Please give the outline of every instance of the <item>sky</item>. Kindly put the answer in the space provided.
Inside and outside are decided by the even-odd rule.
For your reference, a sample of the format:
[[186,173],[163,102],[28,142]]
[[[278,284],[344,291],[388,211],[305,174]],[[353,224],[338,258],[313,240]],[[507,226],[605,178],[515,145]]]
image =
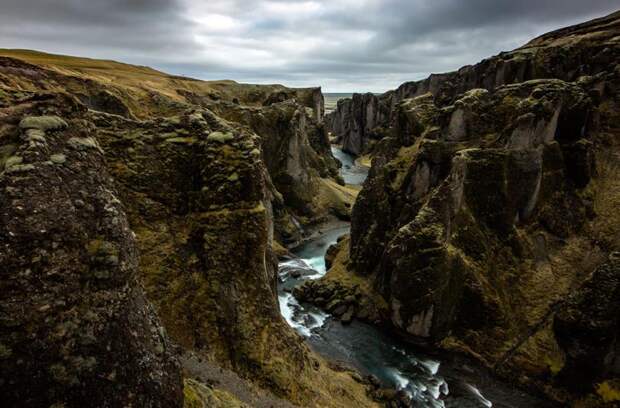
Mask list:
[[248,83],[281,83],[288,86],[322,86],[324,92],[383,92],[407,81],[421,79],[434,72],[447,72],[504,51],[511,50],[548,31],[608,14],[620,8],[619,0],[247,0],[0,0],[0,48],[24,48],[56,53],[114,60],[148,66],[174,74],[204,79],[230,79]]

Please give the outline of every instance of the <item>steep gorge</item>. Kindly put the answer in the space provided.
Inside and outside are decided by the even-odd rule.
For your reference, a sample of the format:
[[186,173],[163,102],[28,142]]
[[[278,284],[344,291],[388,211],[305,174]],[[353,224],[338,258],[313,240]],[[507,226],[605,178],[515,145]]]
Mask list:
[[[0,50],[0,290],[0,392],[10,404],[20,406],[110,406],[195,407],[252,405],[251,398],[203,373],[230,371],[250,394],[266,396],[258,406],[367,406],[408,404],[406,399],[316,355],[282,319],[277,300],[277,256],[298,245],[312,228],[334,217],[351,220],[351,233],[326,253],[331,268],[325,277],[295,289],[294,296],[325,308],[346,323],[356,319],[368,321],[428,350],[464,356],[496,374],[556,402],[578,406],[614,406],[620,387],[619,312],[620,136],[620,17],[619,13],[543,36],[518,49],[448,74],[435,75],[379,96],[368,94],[339,102],[337,110],[324,118],[321,90],[238,84],[231,81],[207,82],[172,76],[143,67],[19,50]],[[357,200],[338,173],[338,164],[331,152],[327,130],[335,134],[347,152],[372,154],[372,167]]]

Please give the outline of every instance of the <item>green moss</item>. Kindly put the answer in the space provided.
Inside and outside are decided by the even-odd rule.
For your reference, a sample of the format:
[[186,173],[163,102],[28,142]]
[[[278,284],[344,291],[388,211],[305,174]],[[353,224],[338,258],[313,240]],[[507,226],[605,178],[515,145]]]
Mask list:
[[204,405],[198,395],[193,385],[193,381],[189,380],[185,380],[184,387],[184,408],[202,408]]
[[191,137],[172,137],[174,138],[169,138],[165,140],[165,143],[182,144],[192,144],[196,142],[196,139]]
[[208,141],[214,141],[220,143],[226,143],[234,139],[234,135],[230,132],[222,133],[224,132],[215,131],[217,132],[212,132],[207,138]]
[[237,399],[236,397],[225,391],[208,386],[191,379],[186,379],[184,382],[184,408],[248,408],[248,406]]
[[238,181],[239,177],[238,173],[234,172],[236,173],[231,174],[227,179],[232,182]]
[[4,168],[7,169],[14,166],[21,164],[23,160],[23,158],[19,156],[11,156],[4,160]]
[[57,164],[61,164],[65,163],[66,159],[66,156],[63,154],[55,154],[51,156],[50,155],[50,159],[53,163]]
[[69,139],[68,144],[77,150],[96,149],[102,151],[94,138],[88,137],[73,137]]
[[596,391],[599,396],[606,402],[613,402],[620,401],[620,379],[613,380],[605,381],[604,382],[597,384]]
[[12,350],[8,347],[1,343],[0,344],[0,360],[7,359],[11,357],[12,355]]
[[41,116],[37,117],[27,117],[22,120],[19,125],[20,128],[25,130],[28,129],[37,129],[45,131],[50,130],[59,130],[64,129],[68,127],[67,123],[62,119],[56,116]]
[[8,173],[27,172],[35,169],[35,166],[31,164],[16,164],[6,168],[5,171]]
[[9,145],[0,146],[0,169],[3,169],[7,160],[11,157],[12,157],[14,153],[17,149],[17,147],[18,146],[9,144]]
[[551,374],[555,376],[556,375],[561,371],[564,366],[564,362],[561,360],[555,359],[552,357],[546,356],[545,358],[545,362],[548,367]]

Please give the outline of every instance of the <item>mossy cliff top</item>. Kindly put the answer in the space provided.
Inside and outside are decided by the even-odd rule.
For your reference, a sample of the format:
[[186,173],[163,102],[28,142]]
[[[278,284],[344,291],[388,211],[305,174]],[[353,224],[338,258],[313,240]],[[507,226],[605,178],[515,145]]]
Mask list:
[[454,72],[431,74],[428,78],[418,81],[405,82],[395,89],[380,95],[368,94],[355,94],[350,98],[339,101],[337,109],[325,117],[326,124],[329,131],[342,142],[345,150],[357,155],[373,151],[376,141],[387,135],[396,121],[397,107],[402,100],[430,93],[440,106],[454,103],[455,98],[472,89],[484,89],[491,91],[501,86],[530,80],[555,78],[574,83],[583,75],[593,76],[613,69],[618,62],[618,48],[620,29],[620,13],[616,12],[605,17],[548,33],[515,50],[501,53],[472,65],[467,65]]
[[[92,111],[120,116],[126,119],[148,121],[157,118],[172,118],[182,116],[189,110],[208,110],[231,122],[243,125],[259,136],[263,152],[261,159],[266,163],[269,171],[277,239],[284,244],[294,245],[302,239],[303,227],[320,222],[334,212],[338,214],[343,203],[325,204],[314,199],[322,192],[322,178],[337,180],[337,163],[331,153],[329,141],[323,125],[323,98],[320,88],[289,88],[279,85],[260,85],[240,84],[233,81],[205,81],[169,75],[149,68],[110,61],[55,55],[26,50],[0,50],[0,91],[5,92],[11,89],[27,92],[66,92],[76,97]],[[175,135],[169,128],[165,134],[171,143],[192,142],[184,134]],[[227,138],[226,134],[215,133],[211,138]]]
[[175,111],[179,105],[213,103],[224,101],[259,106],[294,98],[303,105],[312,109],[317,120],[322,120],[323,110],[323,101],[320,88],[288,88],[281,85],[261,85],[243,84],[228,80],[214,81],[204,81],[186,77],[170,75],[148,67],[132,65],[113,61],[52,54],[32,50],[0,49],[1,64],[0,75],[0,83],[24,90],[35,90],[39,89],[58,90],[74,93],[89,107],[106,112],[126,115],[132,115],[142,119],[155,115]]

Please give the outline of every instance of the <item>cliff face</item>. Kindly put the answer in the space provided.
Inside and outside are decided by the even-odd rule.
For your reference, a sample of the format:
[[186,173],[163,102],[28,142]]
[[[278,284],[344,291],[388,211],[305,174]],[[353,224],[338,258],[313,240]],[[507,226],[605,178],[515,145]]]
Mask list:
[[312,110],[292,100],[281,101],[260,107],[252,107],[221,103],[211,107],[217,114],[230,121],[244,125],[261,137],[262,156],[276,191],[274,203],[274,213],[276,221],[276,234],[279,241],[285,244],[297,242],[301,237],[301,230],[295,223],[310,224],[326,216],[333,206],[326,206],[317,199],[325,188],[320,179],[333,178],[338,175],[337,164],[331,153],[329,141],[322,123],[316,121]]
[[363,95],[354,94],[352,98],[339,101],[337,110],[326,116],[326,123],[329,131],[339,138],[343,145],[344,150],[356,155],[362,154],[371,150],[376,140],[384,136],[387,130],[395,124],[397,108],[402,100],[431,93],[439,105],[451,104],[457,96],[471,89],[485,89],[491,91],[500,86],[534,79],[555,78],[573,82],[583,75],[594,75],[616,64],[615,55],[609,47],[617,41],[614,36],[618,28],[618,12],[610,16],[549,33],[535,39],[521,48],[486,59],[472,66],[466,66],[454,72],[439,74],[433,74],[423,80],[404,83],[396,89],[380,95],[367,94]]
[[315,201],[323,185],[321,178],[336,178],[336,166],[323,125],[324,103],[320,87],[292,89],[277,85],[248,85],[227,81],[202,81],[172,76],[144,67],[139,67],[108,61],[86,60],[73,57],[63,57],[27,51],[11,50],[0,50],[0,83],[8,88],[29,91],[69,92],[92,110],[121,116],[130,120],[183,115],[189,106],[212,110],[222,117],[246,125],[260,136],[265,153],[264,157],[277,191],[273,191],[278,239],[285,244],[294,244],[301,239],[304,225],[312,224],[333,212],[332,207],[338,207],[341,203],[325,206]]
[[91,401],[94,406],[122,406],[181,407],[183,402],[181,372],[169,339],[137,281],[140,266],[136,242],[91,124],[85,118],[86,108],[66,95],[33,95],[17,99],[16,94],[3,92],[0,105],[0,169],[0,275],[1,300],[0,305],[0,393],[7,406],[83,406],[84,401]]
[[106,154],[111,172],[117,182],[142,254],[140,264],[146,289],[173,339],[186,348],[203,352],[220,362],[274,386],[280,394],[295,393],[297,385],[291,378],[298,376],[309,361],[303,348],[279,316],[275,287],[277,267],[271,248],[273,227],[270,192],[267,186],[268,175],[262,161],[259,137],[233,125],[205,110],[193,110],[181,116],[136,123],[100,113],[91,114],[98,129],[98,138]]
[[[618,302],[615,261],[593,273],[619,247],[620,220],[613,209],[620,208],[620,163],[618,91],[620,84],[620,47],[618,15],[541,37],[524,48],[452,74],[412,85],[413,94],[431,89],[429,93],[401,100],[391,112],[393,127],[374,147],[372,169],[353,209],[350,250],[351,269],[358,275],[366,275],[388,304],[388,322],[396,331],[415,341],[468,354],[501,373],[529,384],[538,383],[556,398],[572,399],[549,389],[549,383],[561,390],[597,392],[600,383],[610,388],[620,373],[617,366]],[[452,96],[455,91],[482,84],[486,86]],[[565,79],[519,80],[552,75]],[[520,57],[518,70],[507,62]],[[579,388],[573,387],[577,377],[582,382]],[[401,90],[392,95],[411,95]]]
[[[0,332],[1,386],[11,405],[38,406],[57,402],[76,407],[88,400],[95,406],[180,406],[183,400],[181,370],[169,342],[180,345],[176,349],[235,371],[238,375],[300,405],[372,406],[363,386],[345,372],[334,372],[312,353],[280,316],[276,292],[277,263],[272,250],[275,226],[282,212],[290,218],[308,206],[313,216],[319,212],[307,198],[295,185],[288,196],[278,190],[286,176],[312,185],[325,183],[335,167],[321,126],[322,98],[318,90],[288,90],[282,87],[258,87],[227,83],[207,84],[151,72],[153,87],[137,86],[146,69],[89,60],[88,67],[105,66],[100,75],[118,75],[121,79],[113,85],[90,78],[91,72],[72,65],[39,66],[12,58],[0,58],[0,186],[1,229],[2,288]],[[87,105],[79,89],[117,95],[116,107]],[[192,97],[170,98],[170,86],[182,85],[177,96],[192,91]],[[194,398],[199,385],[186,381],[185,395]],[[138,111],[133,105],[137,100],[145,104]]]
[[373,94],[368,93],[366,94],[355,94],[349,99],[339,100],[335,111],[326,116],[326,123],[328,130],[334,134],[342,145],[343,150],[355,155],[362,155],[368,148],[370,143],[374,140],[380,139],[383,135],[384,128],[389,124],[390,114],[390,109],[381,98]]

